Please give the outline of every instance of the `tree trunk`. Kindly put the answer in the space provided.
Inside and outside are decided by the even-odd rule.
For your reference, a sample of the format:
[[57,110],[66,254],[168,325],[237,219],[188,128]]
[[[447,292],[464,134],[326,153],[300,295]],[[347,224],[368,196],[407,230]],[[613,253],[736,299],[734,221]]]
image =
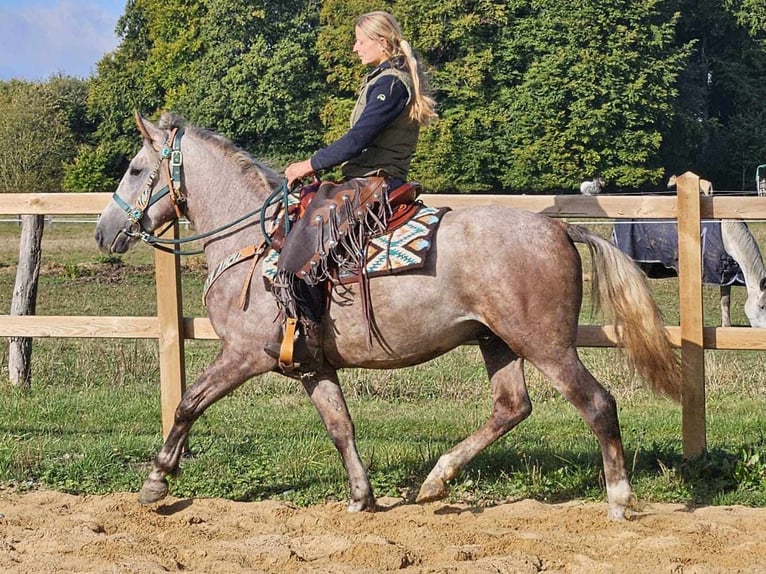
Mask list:
[[[22,225],[18,265],[10,312],[11,315],[31,315],[35,314],[37,289],[41,258],[41,246],[44,227],[44,215],[23,215],[22,220]],[[26,337],[10,337],[9,342],[8,369],[10,382],[14,385],[28,387],[30,383],[32,343],[32,338]]]

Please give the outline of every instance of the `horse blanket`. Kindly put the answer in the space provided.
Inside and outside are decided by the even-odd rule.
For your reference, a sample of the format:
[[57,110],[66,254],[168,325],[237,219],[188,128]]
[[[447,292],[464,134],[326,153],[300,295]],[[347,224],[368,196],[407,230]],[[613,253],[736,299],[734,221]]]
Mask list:
[[[615,223],[612,233],[612,241],[622,251],[636,261],[650,278],[664,278],[678,276],[678,237],[677,222],[673,220],[634,219]],[[703,273],[702,282],[709,285],[745,285],[744,276],[738,264],[724,249],[720,222],[716,221],[702,222],[701,235]]]

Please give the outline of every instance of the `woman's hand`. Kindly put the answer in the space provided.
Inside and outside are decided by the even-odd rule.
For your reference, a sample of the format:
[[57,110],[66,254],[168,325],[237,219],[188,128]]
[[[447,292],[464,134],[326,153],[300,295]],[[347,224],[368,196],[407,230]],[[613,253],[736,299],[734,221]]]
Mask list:
[[284,174],[287,181],[288,187],[292,187],[295,182],[308,175],[314,172],[309,159],[304,161],[296,162],[289,165],[285,170]]

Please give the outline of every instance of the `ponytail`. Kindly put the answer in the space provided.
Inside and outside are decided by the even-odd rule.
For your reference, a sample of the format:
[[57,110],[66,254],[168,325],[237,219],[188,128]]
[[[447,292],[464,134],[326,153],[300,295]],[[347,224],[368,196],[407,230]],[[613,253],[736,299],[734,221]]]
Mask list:
[[392,15],[387,12],[379,11],[365,14],[357,19],[356,24],[367,36],[383,41],[388,58],[403,57],[405,65],[411,77],[413,91],[409,113],[410,120],[421,125],[426,125],[438,116],[436,109],[436,102],[431,96],[427,77],[421,67],[417,56],[409,43],[404,37],[398,24]]

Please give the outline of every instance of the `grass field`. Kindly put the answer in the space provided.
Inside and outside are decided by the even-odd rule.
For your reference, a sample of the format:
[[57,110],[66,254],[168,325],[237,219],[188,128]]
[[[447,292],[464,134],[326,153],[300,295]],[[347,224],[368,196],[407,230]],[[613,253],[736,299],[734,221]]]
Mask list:
[[[0,488],[25,489],[43,487],[78,493],[99,493],[138,489],[161,442],[160,413],[156,342],[142,340],[38,339],[34,347],[32,388],[27,392],[0,381]],[[762,382],[766,357],[760,352],[707,351],[706,356],[708,455],[699,461],[684,461],[681,454],[681,407],[650,395],[630,373],[615,349],[581,349],[586,364],[618,400],[627,459],[636,493],[641,500],[766,506],[766,390]],[[211,408],[194,426],[180,476],[171,482],[171,492],[179,496],[222,496],[244,501],[273,497],[305,504],[346,498],[346,478],[333,446],[299,384],[271,374],[254,380]],[[359,447],[378,495],[412,495],[438,457],[484,421],[491,406],[487,379],[477,349],[465,346],[427,364],[397,371],[344,371],[340,377],[356,424]],[[600,456],[595,439],[575,411],[529,366],[528,375],[534,411],[530,418],[479,456],[453,484],[453,499],[487,504],[524,496],[546,501],[604,498]],[[38,315],[154,315],[153,252],[142,246],[117,260],[99,255],[92,240],[93,225],[56,223],[45,230]],[[18,226],[4,222],[0,227],[0,313],[8,313],[18,255]],[[184,315],[203,316],[200,294],[206,271],[200,257],[184,258]],[[186,345],[188,380],[192,381],[217,352],[217,342],[189,341]],[[669,324],[677,324],[677,286],[674,279],[651,283]],[[705,287],[706,325],[720,322],[717,289]],[[742,287],[733,289],[733,323],[744,324]],[[2,381],[7,380],[7,347],[1,349]],[[581,323],[596,323],[585,303]]]

